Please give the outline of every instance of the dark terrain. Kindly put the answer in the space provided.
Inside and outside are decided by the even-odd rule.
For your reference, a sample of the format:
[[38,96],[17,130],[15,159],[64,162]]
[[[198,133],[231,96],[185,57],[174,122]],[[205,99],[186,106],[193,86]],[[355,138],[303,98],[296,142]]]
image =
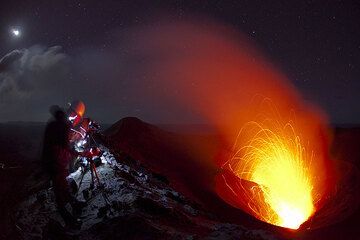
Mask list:
[[[350,207],[349,216],[337,223],[311,231],[291,232],[258,221],[243,212],[224,203],[213,191],[213,178],[217,171],[212,162],[220,146],[216,136],[206,127],[200,131],[196,131],[193,125],[190,131],[171,126],[162,126],[166,131],[156,126],[147,124],[135,118],[125,118],[104,131],[101,142],[116,156],[117,161],[129,167],[130,171],[119,171],[117,176],[124,181],[128,191],[138,192],[129,206],[121,206],[121,213],[116,217],[107,218],[91,227],[87,233],[78,233],[77,238],[133,238],[137,239],[172,238],[187,238],[230,239],[236,238],[249,239],[292,238],[311,239],[352,239],[360,234],[360,230],[357,226],[360,219],[360,211]],[[44,124],[34,123],[9,123],[0,125],[0,193],[1,225],[0,239],[16,239],[24,237],[16,215],[19,204],[34,194],[41,192],[49,195],[40,175],[40,159]],[[356,172],[360,165],[360,128],[336,128],[332,150],[332,156],[347,161],[358,167],[351,170]],[[348,192],[359,195],[358,182],[354,182],[354,186]],[[144,186],[147,186],[151,197],[143,197]],[[148,176],[146,181],[142,184],[140,176]],[[351,181],[359,181],[356,177]],[[115,192],[111,197],[116,197]],[[168,206],[163,205],[170,202]]]

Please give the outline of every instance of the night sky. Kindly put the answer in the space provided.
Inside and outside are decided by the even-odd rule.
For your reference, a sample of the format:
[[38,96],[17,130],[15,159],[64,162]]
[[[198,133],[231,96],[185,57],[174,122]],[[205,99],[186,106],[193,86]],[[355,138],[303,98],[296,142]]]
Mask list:
[[[86,104],[89,115],[101,122],[112,123],[126,116],[135,116],[154,123],[191,123],[200,121],[197,117],[174,110],[171,103],[151,103],[151,98],[143,99],[137,89],[149,86],[148,76],[139,74],[141,62],[148,59],[140,57],[134,61],[134,54],[138,49],[131,48],[126,39],[133,29],[151,25],[154,19],[162,18],[168,21],[184,21],[194,18],[206,19],[228,26],[252,39],[254,45],[279,69],[283,72],[302,94],[305,100],[319,105],[329,116],[332,123],[360,123],[360,4],[355,1],[74,1],[14,1],[1,2],[0,16],[0,121],[45,121],[49,118],[48,107],[54,104],[64,105],[72,99],[82,99]],[[12,31],[19,30],[18,37]]]

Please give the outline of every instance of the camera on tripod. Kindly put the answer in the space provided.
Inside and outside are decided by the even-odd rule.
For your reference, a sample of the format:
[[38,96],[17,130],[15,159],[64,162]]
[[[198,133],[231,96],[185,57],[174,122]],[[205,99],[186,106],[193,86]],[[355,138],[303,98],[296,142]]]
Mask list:
[[77,158],[75,158],[71,168],[72,171],[75,171],[81,168],[81,171],[84,173],[90,170],[92,174],[96,167],[100,166],[102,162],[101,161],[102,152],[97,143],[95,139],[95,134],[99,133],[100,129],[100,125],[94,121],[89,118],[84,118],[80,125],[75,129],[71,129],[72,132],[71,141],[74,145],[74,149],[78,154]]

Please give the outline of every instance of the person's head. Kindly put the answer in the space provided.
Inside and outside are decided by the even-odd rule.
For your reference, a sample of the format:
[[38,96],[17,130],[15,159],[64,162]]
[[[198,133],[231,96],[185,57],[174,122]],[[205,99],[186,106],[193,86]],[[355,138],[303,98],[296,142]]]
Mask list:
[[74,101],[73,101],[69,104],[69,108],[67,113],[69,120],[73,125],[74,126],[78,125],[81,121],[82,117],[84,116],[85,110],[85,105],[82,101],[76,100]]
[[54,106],[51,106],[49,110],[52,116],[57,120],[64,120],[66,118],[66,114],[65,114],[64,110],[57,105],[52,105]]

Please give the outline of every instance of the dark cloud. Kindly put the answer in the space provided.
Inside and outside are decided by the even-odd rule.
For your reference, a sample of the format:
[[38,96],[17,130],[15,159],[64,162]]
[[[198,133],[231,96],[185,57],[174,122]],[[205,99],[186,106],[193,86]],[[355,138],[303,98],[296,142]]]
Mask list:
[[67,80],[69,72],[69,63],[71,59],[68,55],[64,54],[60,46],[47,47],[36,45],[29,48],[12,51],[1,58],[0,63],[0,121],[11,121],[15,120],[28,121],[46,121],[48,111],[46,109],[52,104],[61,101],[63,91],[61,87],[63,82]]
[[61,47],[57,46],[48,48],[40,46],[34,46],[27,49],[15,50],[5,55],[0,61],[0,98],[4,101],[13,100],[19,98],[27,98],[34,92],[48,84],[46,81],[51,81],[55,78],[64,77],[66,73],[66,61],[68,57],[63,53],[61,53]]
[[[143,117],[143,112],[149,99],[144,100],[139,93],[139,88],[145,87],[137,73],[142,74],[142,64],[138,65],[131,61],[132,54],[124,54],[115,47],[106,51],[96,48],[79,48],[70,55],[63,53],[61,47],[57,46],[47,48],[43,46],[34,46],[27,49],[15,50],[5,55],[0,62],[0,121],[46,121],[49,116],[48,109],[50,105],[57,104],[64,107],[74,99],[81,99],[86,103],[88,115],[99,121],[106,122],[113,122],[125,116],[134,116]],[[120,41],[118,45],[125,46]]]

